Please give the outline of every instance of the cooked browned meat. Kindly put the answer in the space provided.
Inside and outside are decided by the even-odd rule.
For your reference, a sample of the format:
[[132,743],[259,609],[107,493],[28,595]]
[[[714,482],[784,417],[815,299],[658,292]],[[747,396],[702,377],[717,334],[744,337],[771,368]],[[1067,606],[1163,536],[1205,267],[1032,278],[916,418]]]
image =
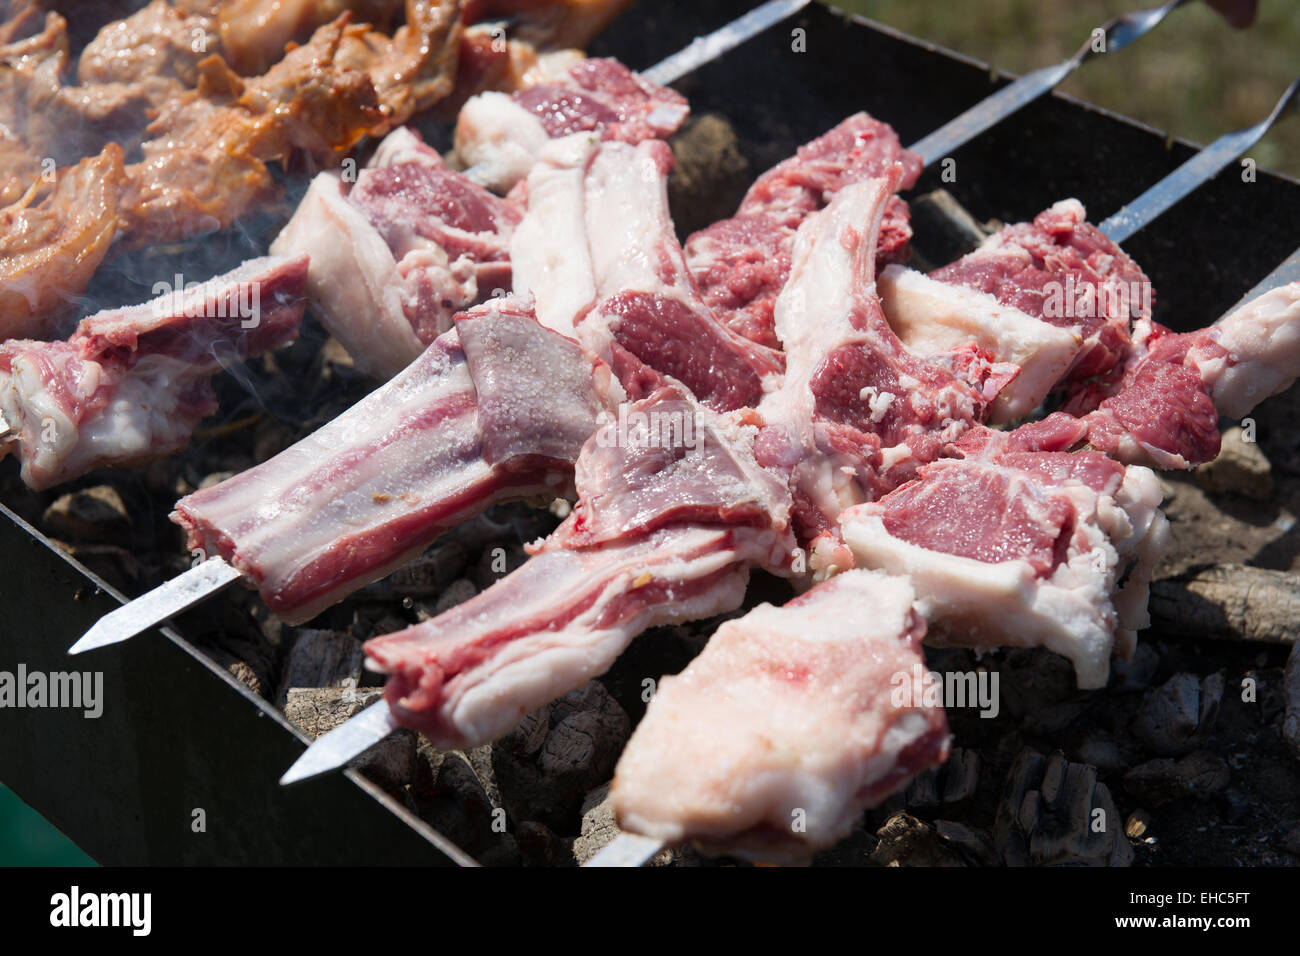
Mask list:
[[60,172],[52,191],[38,203],[40,183],[36,183],[16,202],[0,210],[0,339],[47,337],[57,331],[55,325],[68,314],[104,256],[116,232],[119,197],[123,183],[123,160],[121,148],[111,143],[98,155]]
[[303,43],[320,27],[331,22],[344,12],[350,12],[355,22],[369,24],[378,30],[388,33],[403,7],[404,0],[227,0],[213,4],[220,8],[217,18],[226,59],[235,71],[244,75],[261,75],[283,56],[287,43]]
[[143,83],[153,104],[159,107],[170,96],[198,84],[198,63],[209,55],[221,52],[215,21],[210,17],[178,10],[166,0],[153,0],[148,5],[130,16],[106,25],[83,50],[78,63],[77,76],[80,84]]
[[17,201],[27,190],[42,171],[39,161],[17,137],[7,132],[4,127],[0,125],[0,207],[7,206]]
[[40,32],[0,46],[0,124],[26,145],[32,155],[54,159],[59,166],[73,164],[83,157],[98,154],[108,142],[122,142],[128,149],[134,136],[146,125],[150,99],[139,84],[110,83],[84,87],[62,85],[70,59],[66,20],[57,13],[49,13]]
[[385,132],[446,97],[455,83],[460,33],[460,0],[405,0],[406,21],[391,37],[364,26],[349,28],[344,37],[340,60],[351,68],[363,70],[371,77],[385,115]]
[[509,21],[508,33],[511,38],[531,45],[538,50],[583,48],[612,21],[632,5],[633,0],[465,0],[463,18],[466,24],[495,20]]
[[340,42],[347,27],[343,17],[318,31],[308,44],[294,49],[265,75],[245,81],[229,69],[220,57],[210,57],[199,64],[200,79],[197,88],[169,101],[148,130],[150,138],[143,146],[144,161],[127,168],[128,187],[123,204],[124,242],[132,247],[176,239],[226,227],[253,208],[275,200],[279,192],[265,164],[303,154],[316,166],[334,167],[364,134],[383,124],[382,114],[369,75],[340,64]]

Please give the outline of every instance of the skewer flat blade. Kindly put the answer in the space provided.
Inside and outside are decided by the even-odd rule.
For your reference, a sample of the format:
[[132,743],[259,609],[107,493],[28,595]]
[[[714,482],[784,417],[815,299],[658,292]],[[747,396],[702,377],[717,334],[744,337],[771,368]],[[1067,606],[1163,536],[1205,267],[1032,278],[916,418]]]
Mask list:
[[1100,224],[1099,230],[1117,244],[1123,242],[1217,174],[1235,159],[1241,156],[1263,137],[1300,93],[1300,78],[1296,78],[1267,118],[1254,126],[1225,134],[1203,149],[1138,197]]
[[630,867],[634,868],[643,866],[666,846],[662,841],[622,831],[618,836],[583,865],[587,867]]
[[691,44],[642,73],[647,79],[659,85],[668,85],[725,53],[807,6],[810,0],[770,0],[733,21],[702,37],[697,37]]
[[280,779],[280,785],[289,785],[317,775],[338,769],[373,746],[398,728],[387,703],[380,700],[339,726],[315,740]]
[[103,616],[91,629],[69,648],[68,653],[73,655],[123,641],[158,625],[213,595],[241,577],[241,573],[221,558],[210,558],[144,595]]
[[1009,85],[994,93],[912,145],[909,150],[920,155],[924,166],[928,166],[952,153],[969,141],[1048,92],[1065,79],[1079,64],[1072,59],[1052,66],[1045,67],[1024,75]]

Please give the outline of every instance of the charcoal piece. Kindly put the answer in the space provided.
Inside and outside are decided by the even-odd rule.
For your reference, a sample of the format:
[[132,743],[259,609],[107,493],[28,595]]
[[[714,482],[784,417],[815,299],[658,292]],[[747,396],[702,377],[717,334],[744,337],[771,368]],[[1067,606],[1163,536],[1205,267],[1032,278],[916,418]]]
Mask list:
[[996,816],[993,841],[1006,865],[1128,866],[1134,853],[1123,833],[1123,822],[1106,786],[1098,781],[1096,767],[1068,762],[1059,751],[1049,758],[1027,749],[1020,754],[1013,765]]
[[1158,806],[1187,797],[1204,797],[1227,788],[1231,775],[1228,765],[1218,756],[1205,751],[1197,751],[1180,759],[1158,758],[1133,767],[1124,775],[1124,789],[1150,806]]
[[1138,714],[1132,723],[1132,731],[1152,752],[1164,756],[1174,756],[1188,753],[1202,745],[1213,729],[1225,685],[1224,673],[1220,672],[1201,679],[1190,673],[1178,673],[1162,686],[1147,692]]

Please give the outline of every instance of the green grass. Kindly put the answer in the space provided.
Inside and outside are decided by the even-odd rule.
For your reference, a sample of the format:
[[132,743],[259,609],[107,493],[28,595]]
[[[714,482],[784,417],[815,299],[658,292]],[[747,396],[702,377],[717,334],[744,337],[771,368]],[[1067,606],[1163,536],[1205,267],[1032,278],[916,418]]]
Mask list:
[[[1262,119],[1300,70],[1300,4],[1290,0],[1260,0],[1260,18],[1250,30],[1234,31],[1204,3],[1194,2],[1174,12],[1162,25],[1108,62],[1105,57],[1087,64],[1061,86],[1062,91],[1203,144],[1230,130],[1252,125]],[[831,0],[834,4],[1018,74],[1062,60],[1076,50],[1095,28],[1116,14],[1157,5],[1158,0],[967,0],[958,4],[928,0]],[[1294,109],[1249,153],[1261,165],[1300,177],[1300,110]]]
[[10,790],[0,785],[0,866],[94,866],[98,864]]

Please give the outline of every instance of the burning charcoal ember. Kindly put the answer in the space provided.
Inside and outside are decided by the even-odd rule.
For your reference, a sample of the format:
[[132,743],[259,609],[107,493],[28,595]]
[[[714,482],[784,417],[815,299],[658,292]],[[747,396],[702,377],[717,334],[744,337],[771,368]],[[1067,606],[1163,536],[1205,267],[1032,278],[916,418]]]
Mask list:
[[1231,776],[1229,765],[1217,755],[1204,751],[1197,751],[1179,759],[1159,758],[1132,767],[1123,777],[1125,790],[1152,806],[1161,806],[1172,801],[1188,797],[1203,798],[1223,790],[1228,786]]
[[1020,754],[1012,768],[997,813],[993,841],[1006,864],[1011,866],[1050,865],[1128,866],[1134,854],[1124,834],[1124,821],[1117,811],[1107,787],[1098,781],[1095,767],[1067,762],[1059,752],[1048,758],[1027,749]]
[[[942,708],[897,698],[897,677],[918,670],[924,623],[912,608],[913,593],[904,579],[849,570],[780,608],[762,605],[741,618],[723,624],[700,656],[678,676],[664,678],[619,763],[612,790],[621,827],[670,843],[692,842],[746,858],[779,862],[804,861],[847,834],[865,811],[947,756],[949,741]],[[872,607],[870,621],[861,620],[853,608]],[[688,733],[686,727],[710,726],[708,735]]]
[[620,833],[615,816],[613,802],[610,797],[610,785],[607,783],[587,794],[583,801],[581,809],[582,815],[580,835],[575,839],[571,850],[578,865],[584,865]]
[[[525,866],[572,866],[574,861],[573,852],[569,841],[559,836],[543,824],[536,821],[522,821],[513,834]],[[480,857],[480,861],[486,865],[493,865],[490,860]]]
[[1260,500],[1268,500],[1273,497],[1275,486],[1270,463],[1256,442],[1243,440],[1244,432],[1240,426],[1234,426],[1222,433],[1221,451],[1215,459],[1198,467],[1193,475],[1199,487],[1211,492],[1233,492]]
[[690,234],[727,217],[737,206],[751,181],[749,162],[740,151],[738,138],[729,121],[718,113],[691,117],[670,143],[676,162],[669,184],[672,218],[681,234]]
[[539,326],[527,301],[506,297],[461,315],[457,328],[437,340],[409,369],[341,416],[262,465],[178,502],[173,518],[189,531],[188,546],[218,553],[255,583],[266,603],[290,623],[304,622],[356,589],[385,576],[424,550],[436,537],[498,500],[558,493],[568,487],[570,466],[604,406],[608,373],[576,344]]
[[910,809],[928,810],[965,802],[974,795],[978,786],[980,759],[977,751],[954,747],[947,761],[939,766],[923,770],[915,777],[901,796],[901,804]]
[[685,99],[675,91],[655,85],[612,59],[587,59],[571,67],[565,75],[553,82],[541,82],[517,93],[485,92],[470,99],[461,109],[456,126],[456,154],[462,165],[474,167],[476,180],[503,194],[526,177],[547,141],[583,132],[608,140],[634,144],[650,139],[667,139],[677,131],[690,112]]
[[43,523],[53,536],[78,541],[119,541],[129,536],[132,526],[132,519],[117,489],[110,485],[96,485],[60,496],[44,512]]
[[626,714],[598,682],[592,682],[544,707],[492,746],[492,764],[504,806],[512,820],[537,820],[558,831],[567,832],[576,819],[585,795],[602,781],[608,779],[631,728]]
[[1224,674],[1220,672],[1201,679],[1190,673],[1176,674],[1161,687],[1148,691],[1132,727],[1133,732],[1152,752],[1162,755],[1186,754],[1202,745],[1213,731],[1225,685]]
[[877,832],[878,843],[870,858],[875,865],[892,867],[907,866],[968,866],[961,854],[941,840],[934,827],[912,816],[900,812],[889,818]]
[[1300,652],[1296,648],[1299,644],[1291,650],[1284,672],[1283,685],[1286,702],[1286,711],[1282,726],[1283,736],[1293,753],[1300,759]]
[[1151,618],[1163,626],[1190,636],[1228,640],[1246,640],[1277,644],[1294,644],[1300,634],[1300,580],[1294,573],[1235,565],[1211,567],[1152,583],[1150,608]]
[[374,690],[359,691],[354,687],[298,687],[288,689],[285,694],[283,707],[286,717],[305,734],[314,739],[323,735],[343,723],[379,698]]
[[52,539],[56,545],[114,587],[127,594],[138,590],[141,582],[146,579],[140,563],[136,556],[124,548],[114,544],[70,543]]
[[518,846],[509,830],[516,827],[514,819],[506,821],[506,830],[501,830],[502,809],[489,794],[467,756],[459,752],[442,753],[431,750],[426,741],[420,740],[417,752],[418,767],[410,790],[416,809],[421,817],[467,852],[481,859],[491,853],[497,863],[517,861]]
[[1068,659],[1038,648],[1029,649],[1015,648],[1005,652],[999,670],[999,690],[1007,712],[1019,719],[1022,732],[1033,734],[1055,734],[1071,726],[1095,701],[1096,694],[1079,690],[1073,666]]
[[281,705],[293,689],[308,688],[357,688],[363,659],[360,642],[348,634],[328,630],[304,629],[299,631],[288,650],[280,674],[280,689],[277,700]]
[[280,346],[296,336],[302,315],[307,261],[269,257],[250,261],[230,273],[138,306],[107,310],[84,319],[69,339],[52,343],[10,339],[0,349],[0,408],[11,430],[5,440],[21,459],[23,480],[37,491],[102,466],[129,464],[182,449],[199,421],[218,406],[210,380],[222,367]]
[[352,186],[337,173],[327,171],[316,176],[290,222],[271,246],[277,254],[308,254],[311,259],[307,290],[313,312],[349,354],[358,369],[386,381],[414,361],[429,343],[451,327],[454,314],[511,287],[510,240],[521,215],[519,209],[445,166],[439,154],[408,129],[398,129],[384,139],[370,165],[358,172]]
[[[776,301],[790,276],[797,229],[814,213],[827,205],[835,194],[847,186],[888,175],[891,169],[899,170],[893,189],[910,189],[921,171],[920,158],[902,148],[892,128],[860,112],[799,149],[796,154],[760,176],[750,188],[735,215],[694,233],[685,243],[688,266],[707,303],[733,331],[764,346],[779,347],[773,316]],[[891,196],[884,210],[875,248],[881,264],[905,260],[910,232],[906,202]]]

